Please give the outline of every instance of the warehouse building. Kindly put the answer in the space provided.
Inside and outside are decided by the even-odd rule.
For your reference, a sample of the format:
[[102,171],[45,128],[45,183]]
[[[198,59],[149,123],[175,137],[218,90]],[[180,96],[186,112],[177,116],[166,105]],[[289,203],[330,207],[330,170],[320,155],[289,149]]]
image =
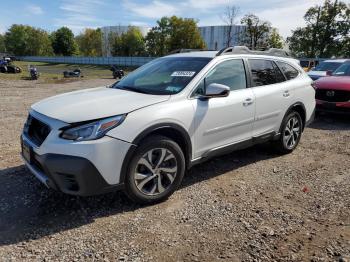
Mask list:
[[[228,37],[228,33],[230,29],[230,26],[224,25],[220,25],[222,26],[205,26],[199,27],[199,30],[202,37],[205,42],[208,49],[211,50],[220,50],[223,48],[227,47]],[[242,40],[246,27],[242,25],[234,25],[231,29],[231,33],[230,46],[239,45],[243,45]]]
[[[227,46],[227,40],[228,32],[231,26],[224,25],[219,26],[203,26],[199,27],[200,34],[205,42],[208,50],[219,50]],[[119,26],[107,26],[101,28],[102,32],[102,42],[103,56],[111,57],[111,48],[110,44],[108,40],[110,33],[115,33],[120,35],[128,31],[129,26],[117,25]],[[244,33],[246,27],[242,25],[233,25],[231,31],[231,38],[230,45],[242,45],[242,36]],[[151,29],[151,27],[136,26],[141,32],[145,37]]]

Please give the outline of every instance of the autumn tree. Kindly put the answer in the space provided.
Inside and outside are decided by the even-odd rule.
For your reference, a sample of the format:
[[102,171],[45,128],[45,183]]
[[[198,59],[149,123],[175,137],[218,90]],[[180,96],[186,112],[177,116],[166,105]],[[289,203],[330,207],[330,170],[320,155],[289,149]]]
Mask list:
[[269,49],[270,48],[278,48],[282,49],[284,45],[284,42],[282,36],[281,36],[276,28],[272,28],[272,29],[269,35],[267,41]]
[[101,29],[94,29],[89,28],[85,29],[83,33],[82,33],[76,37],[76,41],[78,45],[80,53],[81,54],[85,56],[102,56],[102,34]]
[[115,56],[140,56],[144,55],[145,51],[145,40],[141,32],[137,27],[131,26],[128,29],[128,31],[120,35],[116,35],[110,36],[113,38],[112,43],[112,55]]
[[174,50],[181,49],[203,49],[206,47],[204,42],[201,36],[197,26],[197,22],[193,19],[183,18],[174,16],[170,17],[164,17],[157,21],[157,26],[153,27],[146,37],[146,44],[148,53],[153,56],[162,56]]

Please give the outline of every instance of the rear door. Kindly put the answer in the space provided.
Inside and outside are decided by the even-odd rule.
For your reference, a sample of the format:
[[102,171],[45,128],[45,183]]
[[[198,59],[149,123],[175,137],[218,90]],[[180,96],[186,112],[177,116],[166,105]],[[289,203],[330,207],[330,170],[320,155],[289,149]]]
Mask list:
[[255,59],[248,59],[249,68],[251,76],[251,88],[255,98],[255,119],[253,127],[253,137],[255,137],[270,133],[274,131],[278,131],[281,123],[283,116],[290,104],[290,94],[288,88],[285,84],[286,79],[275,63],[271,60],[254,58]]

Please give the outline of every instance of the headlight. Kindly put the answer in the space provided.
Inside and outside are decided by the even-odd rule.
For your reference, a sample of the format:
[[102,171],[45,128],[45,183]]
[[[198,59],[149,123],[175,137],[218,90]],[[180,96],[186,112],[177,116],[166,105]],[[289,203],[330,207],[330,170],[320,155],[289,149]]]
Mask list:
[[127,115],[120,115],[103,119],[85,124],[75,127],[66,129],[61,133],[60,137],[68,140],[81,141],[93,140],[98,139],[102,137],[110,130],[116,127],[122,123],[126,116]]

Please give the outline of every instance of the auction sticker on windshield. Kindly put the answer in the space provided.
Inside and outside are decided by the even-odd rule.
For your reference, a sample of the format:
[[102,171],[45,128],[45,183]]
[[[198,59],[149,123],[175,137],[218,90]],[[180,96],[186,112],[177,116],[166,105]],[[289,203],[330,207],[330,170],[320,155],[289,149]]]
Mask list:
[[192,77],[194,76],[196,72],[190,71],[176,71],[172,73],[171,76],[174,77]]

